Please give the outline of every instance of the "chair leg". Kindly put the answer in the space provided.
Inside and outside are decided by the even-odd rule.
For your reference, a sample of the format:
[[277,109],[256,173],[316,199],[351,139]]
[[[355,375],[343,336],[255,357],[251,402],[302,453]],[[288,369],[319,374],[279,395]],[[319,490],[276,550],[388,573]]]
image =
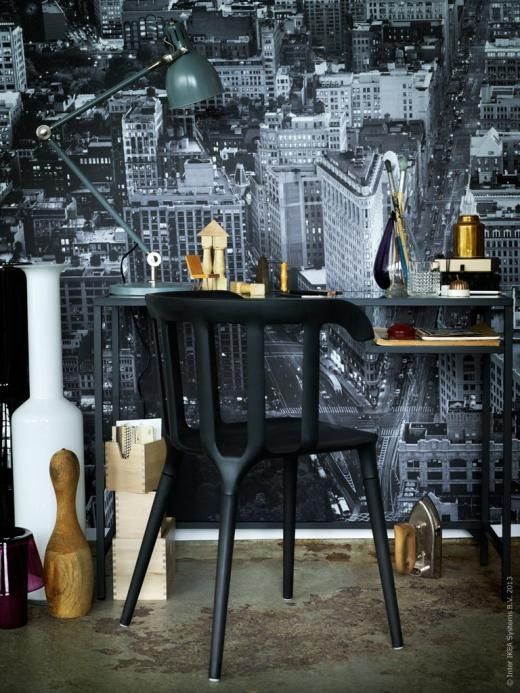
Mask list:
[[211,681],[220,681],[221,673],[226,623],[234,539],[238,497],[235,489],[232,493],[221,493],[221,514],[219,532],[217,565],[211,645],[209,675]]
[[394,579],[387,535],[382,498],[377,468],[376,448],[375,444],[358,449],[367,500],[379,569],[392,644],[395,649],[403,647],[403,642],[398,604],[395,589]]
[[295,542],[296,491],[297,485],[297,479],[298,457],[284,458],[283,475],[283,598],[289,600],[293,598],[294,558]]
[[124,605],[120,622],[121,626],[126,627],[130,625],[136,605],[146,573],[165,512],[167,503],[171,493],[175,476],[175,471],[173,457],[173,452],[169,451],[158,486],[134,569],[126,599]]

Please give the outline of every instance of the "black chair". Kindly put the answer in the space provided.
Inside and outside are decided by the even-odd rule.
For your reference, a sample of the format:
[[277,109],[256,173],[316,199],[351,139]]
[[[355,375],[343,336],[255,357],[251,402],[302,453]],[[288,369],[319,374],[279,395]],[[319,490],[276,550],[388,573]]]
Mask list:
[[[357,449],[363,476],[393,648],[401,648],[403,643],[377,468],[375,434],[319,421],[319,381],[320,329],[325,323],[344,327],[355,341],[370,340],[373,336],[372,327],[364,312],[347,301],[331,298],[309,300],[293,298],[245,299],[228,292],[177,292],[147,295],[146,302],[150,313],[157,322],[160,336],[159,352],[168,411],[169,451],[150,515],[122,614],[121,625],[129,626],[174,481],[176,464],[185,453],[205,454],[216,464],[221,478],[221,506],[209,676],[211,680],[220,680],[222,661],[239,486],[247,471],[258,461],[268,458],[280,458],[283,463],[284,506],[283,511],[283,598],[292,599],[293,581],[297,464],[300,455]],[[302,418],[265,418],[264,357],[264,327],[277,324],[297,324],[303,328],[302,400]],[[240,324],[245,329],[247,353],[247,420],[240,422],[223,422],[219,411],[214,333],[218,324]],[[184,323],[192,323],[200,423],[198,428],[188,427],[185,417],[178,336],[178,328]]]

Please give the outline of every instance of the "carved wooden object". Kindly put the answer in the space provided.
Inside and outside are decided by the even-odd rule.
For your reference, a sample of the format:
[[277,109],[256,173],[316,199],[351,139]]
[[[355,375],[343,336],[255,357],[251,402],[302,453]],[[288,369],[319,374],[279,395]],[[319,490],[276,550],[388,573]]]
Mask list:
[[44,583],[49,609],[52,615],[59,618],[74,618],[86,615],[90,609],[92,601],[94,579],[91,552],[85,537],[78,522],[75,500],[79,476],[79,463],[75,454],[69,450],[63,449],[51,456],[50,473],[56,496],[57,506],[56,522],[45,552],[44,565]]

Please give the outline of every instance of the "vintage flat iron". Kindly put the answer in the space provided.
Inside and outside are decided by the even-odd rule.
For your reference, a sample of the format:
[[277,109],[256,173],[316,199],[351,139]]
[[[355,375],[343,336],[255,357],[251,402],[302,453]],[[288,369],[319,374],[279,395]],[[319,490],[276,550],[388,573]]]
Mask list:
[[394,525],[395,537],[395,561],[397,573],[410,574],[424,577],[437,578],[441,577],[442,549],[442,529],[439,515],[434,504],[429,496],[425,496],[417,502],[413,508],[407,523],[399,523]]

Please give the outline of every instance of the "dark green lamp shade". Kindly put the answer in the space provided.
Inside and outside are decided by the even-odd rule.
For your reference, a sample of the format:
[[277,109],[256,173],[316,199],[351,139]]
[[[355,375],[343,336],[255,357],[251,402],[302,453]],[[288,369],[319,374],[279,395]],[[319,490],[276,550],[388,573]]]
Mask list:
[[170,108],[182,108],[213,97],[223,91],[223,86],[216,70],[206,58],[194,52],[189,52],[182,56],[168,67],[166,75],[166,89]]

